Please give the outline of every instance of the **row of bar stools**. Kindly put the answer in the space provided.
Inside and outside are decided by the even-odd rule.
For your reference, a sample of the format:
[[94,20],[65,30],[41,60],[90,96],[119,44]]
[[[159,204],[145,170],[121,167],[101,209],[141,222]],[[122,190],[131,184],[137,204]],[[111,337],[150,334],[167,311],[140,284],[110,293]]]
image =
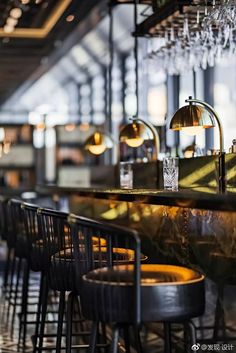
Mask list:
[[[40,228],[38,224],[38,218],[37,211],[39,206],[23,203],[22,200],[11,199],[7,202],[6,213],[6,217],[7,229],[6,238],[8,246],[8,250],[11,254],[11,258],[12,262],[10,274],[5,276],[9,280],[6,280],[8,292],[5,296],[7,304],[7,317],[11,317],[11,332],[13,332],[16,313],[19,307],[18,313],[20,319],[18,343],[18,351],[24,351],[26,347],[26,339],[28,324],[35,325],[35,332],[34,337],[36,340],[39,335],[40,316],[42,295],[45,291],[46,273],[49,269],[50,261],[43,257],[43,240]],[[39,296],[33,292],[33,297],[39,301],[33,302],[30,284],[30,275],[36,272],[40,273],[41,281],[38,276],[33,284],[34,286],[40,284]],[[29,306],[35,308],[35,304],[38,306],[37,313],[29,310]],[[36,352],[37,342],[34,345],[34,352]],[[10,316],[10,307],[14,307]],[[36,320],[31,319],[36,315]],[[22,285],[20,281],[22,275]]]
[[[74,216],[68,218],[68,214],[57,211],[39,208],[32,205],[22,204],[19,211],[19,202],[12,201],[13,205],[12,210],[19,212],[18,225],[19,240],[15,241],[24,245],[25,256],[29,268],[42,273],[39,303],[36,319],[35,340],[34,352],[40,352],[45,349],[44,344],[48,291],[51,289],[60,293],[59,310],[57,324],[56,353],[62,351],[63,321],[65,310],[67,314],[66,345],[66,352],[71,352],[72,320],[74,308],[73,301],[79,294],[81,298],[83,316],[88,320],[93,321],[93,328],[89,346],[90,352],[94,352],[97,347],[107,347],[105,332],[105,324],[114,323],[114,329],[111,351],[116,353],[120,328],[124,329],[126,350],[129,353],[129,327],[133,327],[138,353],[142,350],[139,332],[141,323],[159,321],[164,323],[165,331],[165,352],[171,352],[171,340],[170,323],[178,321],[185,323],[193,317],[201,315],[204,309],[204,277],[197,272],[181,267],[164,265],[141,265],[142,256],[140,246],[140,240],[136,232],[92,220]],[[99,323],[102,323],[103,331],[102,342],[97,340]],[[66,292],[70,292],[68,304],[66,308]],[[77,345],[77,348],[85,348],[87,344]],[[83,336],[89,332],[79,332]],[[26,325],[26,318],[22,323]],[[192,343],[194,341],[192,330]],[[27,298],[28,292],[24,292]]]
[[[95,352],[98,329],[98,323],[113,324],[113,337],[111,345],[111,352],[115,353],[118,349],[119,332],[121,328],[125,331],[125,338],[126,351],[129,352],[129,326],[133,327],[137,351],[142,353],[142,347],[139,333],[141,324],[148,322],[163,322],[165,335],[165,353],[171,352],[171,323],[180,322],[186,325],[190,323],[190,319],[202,315],[204,311],[205,303],[204,276],[197,272],[187,268],[168,265],[141,265],[141,251],[140,240],[137,232],[74,216],[70,216],[74,248],[74,254],[76,266],[77,281],[82,289],[81,294],[82,310],[86,319],[93,321],[93,331],[91,336],[89,353]],[[115,261],[113,250],[118,248],[122,242],[122,249],[127,249],[127,254],[131,248],[134,252],[133,264],[121,259],[120,263]],[[92,243],[92,238],[95,234],[106,241],[106,246],[95,249]],[[194,325],[189,325],[190,331],[191,345],[196,343]]]
[[[63,318],[65,309],[65,297],[66,291],[75,291],[75,286],[73,281],[74,261],[72,255],[72,245],[68,222],[66,222],[69,214],[51,210],[41,209],[37,206],[28,204],[18,200],[10,200],[8,204],[8,213],[9,233],[11,236],[15,235],[15,240],[11,243],[14,244],[14,253],[20,260],[24,259],[28,276],[24,276],[23,281],[23,293],[18,283],[19,274],[17,274],[17,287],[13,294],[22,297],[18,350],[20,350],[21,332],[23,332],[23,343],[22,347],[24,352],[28,320],[28,301],[29,271],[41,272],[41,279],[38,304],[35,322],[29,322],[35,324],[34,345],[34,352],[39,352],[50,348],[44,344],[44,338],[52,337],[56,337],[56,347],[50,346],[51,351],[56,348],[56,352],[61,352],[61,345]],[[55,322],[57,327],[57,334],[51,333],[45,334],[46,315],[48,311],[48,297],[49,291],[60,291],[60,297],[58,314],[58,318]],[[80,334],[88,336],[89,332],[84,331]],[[15,299],[13,311],[13,319],[15,316]],[[11,284],[11,292],[13,292],[13,285]],[[12,278],[16,274],[12,273]]]

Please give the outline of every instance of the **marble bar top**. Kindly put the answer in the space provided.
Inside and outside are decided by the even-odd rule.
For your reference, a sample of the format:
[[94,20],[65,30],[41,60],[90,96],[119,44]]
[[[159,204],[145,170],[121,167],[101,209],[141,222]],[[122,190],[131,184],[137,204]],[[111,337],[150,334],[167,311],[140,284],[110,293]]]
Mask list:
[[67,187],[50,184],[46,185],[38,185],[36,188],[37,193],[64,196],[76,195],[78,196],[99,199],[103,199],[116,201],[135,202],[146,204],[173,206],[202,209],[225,211],[236,211],[236,188],[228,188],[226,194],[219,194],[215,188],[203,187],[199,187],[188,189],[181,189],[175,192],[168,192],[164,190],[150,189],[140,189],[124,190],[116,188],[87,188]]

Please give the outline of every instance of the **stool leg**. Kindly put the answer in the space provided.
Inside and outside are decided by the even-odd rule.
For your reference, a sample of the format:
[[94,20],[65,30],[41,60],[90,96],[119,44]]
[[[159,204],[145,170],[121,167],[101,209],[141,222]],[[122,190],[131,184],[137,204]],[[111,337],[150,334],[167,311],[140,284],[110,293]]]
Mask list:
[[108,353],[108,349],[107,338],[107,334],[106,325],[105,323],[101,323],[101,328],[102,332],[103,342],[106,346],[104,349],[104,352],[107,353]]
[[140,331],[139,327],[135,326],[134,327],[134,333],[135,343],[137,351],[137,353],[142,353],[142,347],[140,335]]
[[43,281],[43,285],[42,304],[41,320],[40,329],[39,340],[39,344],[38,348],[35,348],[35,353],[38,349],[39,352],[42,352],[43,348],[43,342],[45,326],[46,317],[47,309],[47,302],[49,289],[48,286],[48,281],[47,276],[44,276]]
[[170,353],[172,352],[171,343],[171,324],[166,322],[164,324],[164,343],[165,347],[164,352],[166,353]]
[[[84,323],[85,319],[83,317],[81,305],[81,302],[80,297],[77,297],[77,303],[78,317],[79,321],[78,325],[80,329],[81,333],[82,332],[86,330]],[[77,331],[79,331],[78,329],[77,327]]]
[[74,300],[74,294],[71,292],[68,297],[67,304],[67,309],[66,316],[67,314],[66,323],[66,353],[71,353],[72,329],[73,314]]
[[187,324],[189,331],[190,338],[190,342],[191,346],[195,344],[197,344],[196,330],[194,325],[190,320]]
[[30,271],[28,262],[26,260],[24,266],[23,283],[22,296],[21,315],[19,332],[18,345],[18,350],[20,346],[21,335],[22,329],[23,327],[23,336],[22,340],[23,352],[25,348],[27,329],[27,320],[28,300],[28,295],[29,279],[29,275]]
[[192,345],[197,345],[197,341],[196,330],[195,325],[190,321],[189,321],[184,324],[184,352],[187,353],[190,351],[190,347],[194,346]]
[[8,320],[10,312],[11,301],[13,293],[14,283],[14,277],[16,262],[16,258],[13,254],[12,266],[11,266],[10,283],[8,296],[8,300],[7,315],[7,320]]
[[123,329],[124,333],[124,339],[125,347],[125,351],[126,353],[130,353],[130,342],[129,329],[129,325],[124,325]]
[[118,352],[118,348],[119,332],[119,326],[117,325],[115,325],[113,329],[113,335],[111,344],[110,349],[110,353],[116,353]]
[[189,328],[188,323],[184,323],[183,339],[184,343],[184,353],[188,353],[189,345]]
[[218,288],[218,292],[216,305],[215,314],[215,320],[214,324],[213,339],[215,343],[219,338],[219,331],[222,324],[223,333],[225,336],[225,332],[224,311],[223,307],[224,293],[224,287],[223,285],[219,285]]
[[18,290],[19,286],[20,276],[22,261],[21,257],[19,260],[17,271],[16,283],[15,288],[14,300],[13,309],[12,317],[11,322],[11,338],[13,337],[14,327],[15,317],[17,304],[17,300],[19,292]]
[[35,331],[33,344],[34,350],[33,348],[33,353],[36,353],[37,349],[38,340],[39,330],[41,315],[42,300],[44,287],[44,275],[45,274],[41,273],[40,284],[39,299],[37,309],[36,320]]
[[60,353],[61,351],[61,345],[63,326],[63,320],[65,308],[65,292],[63,291],[60,292],[59,306],[58,321],[57,332],[56,349],[56,353]]
[[4,271],[4,278],[3,287],[6,291],[6,289],[8,285],[8,280],[10,268],[11,256],[13,248],[12,250],[12,248],[8,248],[7,251],[7,256],[6,263]]
[[98,324],[97,322],[93,322],[92,327],[92,329],[90,337],[89,344],[88,353],[95,353],[96,345],[97,336],[98,330]]

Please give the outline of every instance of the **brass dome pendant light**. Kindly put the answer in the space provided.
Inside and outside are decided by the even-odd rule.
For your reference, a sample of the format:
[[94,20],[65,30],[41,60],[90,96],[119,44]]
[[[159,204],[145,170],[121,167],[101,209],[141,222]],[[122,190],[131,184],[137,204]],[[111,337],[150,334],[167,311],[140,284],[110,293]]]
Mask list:
[[104,133],[100,131],[96,131],[86,140],[84,149],[88,151],[92,154],[98,156],[102,154],[108,149],[109,149],[113,148],[114,144],[114,143],[110,135]]
[[[85,150],[89,151],[93,155],[97,156],[101,155],[106,151],[113,148],[115,143],[111,135],[107,132],[100,130],[96,130],[92,135],[87,138],[84,145]],[[109,119],[111,119],[112,111],[112,79],[113,57],[113,21],[112,4],[109,4],[109,53],[110,59],[109,59],[108,82],[108,111]]]
[[140,118],[139,117],[139,71],[138,66],[139,62],[138,57],[138,38],[136,34],[136,31],[138,23],[138,0],[135,0],[134,5],[134,20],[135,30],[134,49],[135,65],[136,97],[136,116],[129,119],[133,121],[132,122],[124,126],[120,132],[119,141],[126,143],[129,147],[136,148],[142,145],[145,141],[149,140],[153,140],[153,145],[154,145],[152,157],[155,162],[158,158],[159,144],[160,146],[159,137],[157,131],[154,126],[150,123]]
[[181,108],[175,113],[170,123],[170,129],[178,131],[182,131],[188,134],[194,135],[203,129],[215,127],[215,121],[219,130],[220,146],[220,152],[218,156],[218,189],[220,193],[224,193],[226,189],[225,168],[225,163],[224,140],[223,129],[221,121],[218,115],[214,109],[207,103],[198,99],[194,99],[190,96],[185,102],[189,103],[188,105]]

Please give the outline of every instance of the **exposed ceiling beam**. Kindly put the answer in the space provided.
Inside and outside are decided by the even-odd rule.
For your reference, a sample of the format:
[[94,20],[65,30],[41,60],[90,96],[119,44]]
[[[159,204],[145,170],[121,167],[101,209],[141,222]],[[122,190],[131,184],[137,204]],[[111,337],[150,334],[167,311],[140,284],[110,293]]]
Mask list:
[[3,106],[10,106],[16,102],[22,96],[24,92],[30,88],[34,82],[47,72],[65,55],[70,51],[72,47],[80,42],[82,38],[96,26],[104,17],[107,13],[108,9],[107,0],[87,0],[82,2],[79,10],[80,18],[82,19],[78,26],[74,29],[64,41],[48,56],[44,58],[41,63],[31,76],[22,84],[19,87]]

